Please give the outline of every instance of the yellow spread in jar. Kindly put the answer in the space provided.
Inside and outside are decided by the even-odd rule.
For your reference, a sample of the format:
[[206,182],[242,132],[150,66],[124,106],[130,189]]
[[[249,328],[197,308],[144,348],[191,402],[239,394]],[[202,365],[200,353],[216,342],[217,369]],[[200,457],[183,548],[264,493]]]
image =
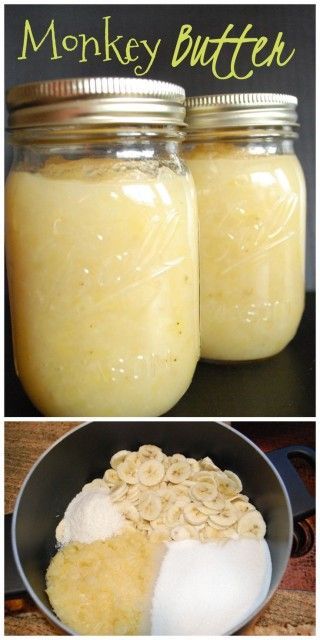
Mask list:
[[304,308],[305,205],[305,189],[302,171],[296,156],[288,154],[253,154],[230,143],[199,144],[186,151],[186,159],[196,184],[200,224],[200,304],[201,326],[201,354],[203,358],[225,361],[253,360],[270,356],[279,352],[295,335]]
[[178,175],[167,166],[160,167],[157,162],[119,161],[91,158],[70,161],[54,157],[37,173],[13,169],[7,181],[7,258],[15,356],[17,372],[31,400],[47,416],[99,416],[160,415],[176,403],[190,384],[199,354],[197,226],[193,185],[190,176]]

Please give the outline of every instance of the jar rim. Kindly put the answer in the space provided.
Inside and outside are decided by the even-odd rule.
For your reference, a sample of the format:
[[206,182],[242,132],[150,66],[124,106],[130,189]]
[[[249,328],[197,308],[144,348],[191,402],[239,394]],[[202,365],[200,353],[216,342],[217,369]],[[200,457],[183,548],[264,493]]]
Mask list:
[[296,109],[298,101],[295,96],[277,93],[235,93],[233,94],[217,94],[187,97],[186,102],[186,121],[190,131],[212,128],[216,129],[252,126],[285,126],[298,127]]
[[160,80],[114,77],[87,77],[83,78],[72,78],[43,81],[14,86],[7,92],[6,101],[9,112],[9,128],[13,129],[29,127],[82,125],[119,124],[145,124],[185,126],[185,92],[182,86]]

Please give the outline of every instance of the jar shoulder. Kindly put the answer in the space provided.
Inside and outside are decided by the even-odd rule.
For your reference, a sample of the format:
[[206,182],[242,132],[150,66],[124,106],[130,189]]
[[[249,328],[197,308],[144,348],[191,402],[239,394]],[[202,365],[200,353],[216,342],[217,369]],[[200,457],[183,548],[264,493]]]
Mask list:
[[68,145],[42,146],[38,145],[24,146],[17,146],[14,151],[13,159],[9,175],[15,172],[37,173],[53,178],[58,177],[100,180],[118,177],[141,179],[153,178],[166,170],[173,175],[182,176],[189,176],[189,168],[183,158],[179,146],[171,143],[166,144],[156,141],[146,144],[135,142],[127,143],[123,141],[116,144],[92,145]]

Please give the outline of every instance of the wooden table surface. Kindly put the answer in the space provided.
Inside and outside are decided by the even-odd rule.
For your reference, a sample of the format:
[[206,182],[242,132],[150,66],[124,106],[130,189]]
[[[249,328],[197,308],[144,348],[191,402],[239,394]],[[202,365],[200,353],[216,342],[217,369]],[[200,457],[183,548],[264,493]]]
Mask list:
[[[280,587],[269,604],[251,626],[245,635],[315,635],[315,551],[314,546],[306,555],[291,559]],[[18,491],[29,469],[42,452],[79,422],[6,422],[5,427],[5,512],[10,513],[13,509]],[[265,451],[297,443],[314,447],[315,433],[314,423],[279,423],[233,423],[234,426],[247,435]],[[6,601],[5,635],[38,635],[49,636],[62,634],[49,623],[29,599]],[[307,470],[298,469],[303,476],[310,491],[314,491],[314,478],[312,473]],[[314,517],[307,520],[313,529],[315,525]]]

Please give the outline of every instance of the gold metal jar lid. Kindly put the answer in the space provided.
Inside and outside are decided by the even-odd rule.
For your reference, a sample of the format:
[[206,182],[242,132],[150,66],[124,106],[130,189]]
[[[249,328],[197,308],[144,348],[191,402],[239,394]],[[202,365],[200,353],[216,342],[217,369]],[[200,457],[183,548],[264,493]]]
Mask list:
[[298,126],[296,109],[298,102],[297,98],[291,95],[271,93],[237,93],[235,94],[224,94],[197,96],[187,98],[186,103],[187,110],[186,121],[191,131],[201,129],[210,129],[257,127]]
[[101,77],[52,80],[14,86],[7,93],[7,106],[9,110],[9,128],[16,129],[30,127],[41,127],[83,125],[143,124],[184,126],[185,110],[185,92],[183,88],[171,83],[146,79]]

